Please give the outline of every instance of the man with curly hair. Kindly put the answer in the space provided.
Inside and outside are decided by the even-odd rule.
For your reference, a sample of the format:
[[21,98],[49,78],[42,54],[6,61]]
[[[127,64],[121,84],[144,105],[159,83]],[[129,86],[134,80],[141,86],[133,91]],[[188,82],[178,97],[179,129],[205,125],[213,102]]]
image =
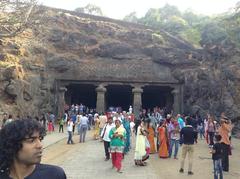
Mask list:
[[22,120],[17,120],[5,125],[0,132],[0,179],[44,179],[48,178],[55,179],[66,179],[66,175],[62,168],[52,165],[40,164],[41,159],[43,150],[43,146],[41,142],[46,134],[44,127],[37,121],[32,119],[24,119]]

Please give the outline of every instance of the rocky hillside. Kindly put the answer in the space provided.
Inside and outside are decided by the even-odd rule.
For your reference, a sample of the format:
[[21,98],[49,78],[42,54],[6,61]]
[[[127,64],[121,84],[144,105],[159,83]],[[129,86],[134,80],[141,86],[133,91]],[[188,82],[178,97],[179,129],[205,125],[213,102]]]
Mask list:
[[[240,52],[236,47],[223,45],[207,46],[201,49],[196,49],[189,43],[173,36],[166,32],[159,29],[154,29],[144,26],[111,19],[55,9],[48,9],[49,18],[41,33],[29,29],[19,36],[14,38],[0,39],[0,112],[8,112],[17,115],[38,115],[54,108],[54,80],[59,76],[63,75],[77,65],[92,63],[91,59],[100,60],[105,60],[123,62],[127,60],[137,60],[141,61],[148,60],[161,65],[169,67],[173,76],[179,81],[184,83],[184,104],[186,113],[194,113],[198,112],[202,114],[209,112],[219,116],[220,112],[225,111],[228,116],[233,119],[239,119],[240,113],[239,109],[240,107]],[[80,72],[84,73],[84,68]]]

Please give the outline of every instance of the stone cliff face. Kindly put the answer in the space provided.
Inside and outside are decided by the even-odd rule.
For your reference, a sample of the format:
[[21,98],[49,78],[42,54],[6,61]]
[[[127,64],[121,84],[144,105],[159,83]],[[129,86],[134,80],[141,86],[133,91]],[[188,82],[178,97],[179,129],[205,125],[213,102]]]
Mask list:
[[[60,10],[49,9],[49,19],[41,34],[36,34],[36,32],[30,30],[25,32],[20,36],[9,39],[1,39],[0,44],[0,112],[6,111],[15,115],[38,115],[44,112],[51,111],[54,107],[54,101],[55,79],[64,77],[69,78],[76,75],[76,78],[83,78],[86,76],[110,78],[123,68],[127,69],[132,67],[133,74],[129,73],[119,77],[128,80],[142,78],[151,79],[150,70],[155,75],[159,69],[163,69],[164,76],[162,80],[173,80],[178,81],[184,84],[184,108],[186,113],[197,113],[204,114],[208,112],[215,114],[217,117],[224,110],[230,118],[235,119],[239,118],[240,114],[239,110],[240,106],[240,62],[239,51],[236,47],[229,49],[226,47],[206,47],[202,49],[196,49],[189,44],[163,31],[152,30],[144,26],[100,17],[91,16]],[[96,69],[106,66],[107,75]],[[145,70],[142,76],[135,76],[133,75]],[[127,64],[131,62],[132,66]]]

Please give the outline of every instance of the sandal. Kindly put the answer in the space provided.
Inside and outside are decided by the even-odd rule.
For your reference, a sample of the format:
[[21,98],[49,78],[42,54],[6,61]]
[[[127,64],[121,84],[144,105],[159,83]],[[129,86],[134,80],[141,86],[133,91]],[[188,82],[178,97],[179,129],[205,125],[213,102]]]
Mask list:
[[148,165],[144,162],[143,162],[138,165],[140,166],[144,166]]
[[119,173],[124,173],[119,169],[117,169],[118,174]]

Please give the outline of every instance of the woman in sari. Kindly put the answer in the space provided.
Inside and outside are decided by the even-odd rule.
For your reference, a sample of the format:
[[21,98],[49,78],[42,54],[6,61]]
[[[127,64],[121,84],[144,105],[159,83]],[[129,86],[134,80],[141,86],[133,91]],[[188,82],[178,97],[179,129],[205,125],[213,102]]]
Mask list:
[[158,128],[158,132],[159,144],[159,157],[162,158],[168,158],[169,154],[168,149],[168,138],[166,124],[165,122],[160,122],[160,124]]
[[146,151],[147,137],[146,139],[147,131],[145,129],[144,125],[144,121],[141,121],[141,122],[137,129],[136,141],[135,154],[134,158],[135,160],[135,165],[144,166],[147,164],[144,161],[148,159],[149,157],[149,156]]
[[126,133],[126,139],[125,143],[124,154],[127,154],[129,152],[130,148],[130,139],[131,133],[130,122],[127,114],[124,114],[123,121],[122,121],[124,129],[125,127]]
[[96,140],[99,139],[99,134],[100,130],[99,126],[100,122],[99,115],[97,114],[95,114],[94,119],[94,125],[95,123],[94,127],[95,129],[93,138]]
[[149,123],[148,126],[148,138],[147,136],[150,146],[150,154],[152,154],[156,153],[155,142],[154,144],[155,129],[153,127],[152,123]]
[[124,143],[126,135],[126,131],[125,130],[121,125],[121,119],[119,118],[115,118],[115,127],[114,127],[110,130],[109,137],[111,140],[110,144],[110,148],[112,159],[112,167],[117,169],[117,172],[122,173],[121,169],[122,167],[122,161],[124,149],[125,144]]

